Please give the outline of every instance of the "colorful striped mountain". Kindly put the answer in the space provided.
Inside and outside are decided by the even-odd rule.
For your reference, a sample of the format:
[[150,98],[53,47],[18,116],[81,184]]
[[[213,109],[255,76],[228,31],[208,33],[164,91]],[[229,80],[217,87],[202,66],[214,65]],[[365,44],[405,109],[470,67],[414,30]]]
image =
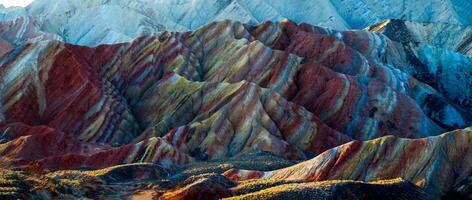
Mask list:
[[[432,18],[440,22],[421,22],[360,16],[358,20],[344,21],[344,29],[372,24],[363,30],[336,30],[290,20],[213,20],[196,29],[186,14],[177,24],[184,31],[176,32],[161,29],[144,34],[136,33],[123,37],[92,28],[81,40],[71,41],[75,32],[60,34],[48,30],[56,25],[49,21],[59,11],[47,6],[47,1],[37,1],[22,11],[0,13],[0,52],[0,199],[224,199],[381,199],[468,199],[472,193],[472,83],[471,31],[466,14],[446,19],[447,12]],[[74,11],[87,4],[91,10],[107,5],[122,5],[125,1],[87,1],[81,6],[70,2],[66,5]],[[254,2],[238,1],[217,1],[223,3],[246,5],[245,9],[251,10]],[[171,3],[185,7],[190,1],[153,1],[152,5]],[[330,2],[344,16],[342,6],[351,0]],[[138,8],[140,4],[129,1],[127,7]],[[84,14],[70,11],[68,17]],[[262,6],[268,6],[267,1],[257,1]],[[307,1],[301,1],[299,5],[312,5]],[[403,18],[423,17],[411,14]],[[47,13],[36,16],[24,13]],[[99,38],[93,34],[103,34],[107,36]],[[255,14],[254,19],[266,19]],[[287,7],[286,15],[292,14]]]

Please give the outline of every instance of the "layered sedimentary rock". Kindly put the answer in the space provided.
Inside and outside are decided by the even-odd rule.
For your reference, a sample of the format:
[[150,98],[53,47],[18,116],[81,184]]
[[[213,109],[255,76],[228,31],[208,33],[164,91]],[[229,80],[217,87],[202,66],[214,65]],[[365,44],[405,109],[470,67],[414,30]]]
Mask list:
[[98,73],[94,70],[83,60],[74,58],[74,53],[68,50],[64,44],[56,41],[44,41],[21,47],[2,58],[2,82],[1,86],[2,96],[2,112],[1,117],[2,123],[21,122],[31,125],[46,125],[69,133],[86,142],[105,143],[119,145],[128,143],[141,132],[129,108],[125,99],[119,95],[114,86],[101,78]]
[[[470,79],[468,73],[471,59],[463,55],[422,44],[406,45],[392,41],[382,35],[359,31],[332,32],[305,24],[296,25],[290,22],[284,22],[279,24],[265,23],[252,31],[256,38],[262,41],[267,45],[277,49],[287,50],[305,58],[305,62],[311,62],[320,63],[338,72],[360,77],[364,84],[372,78],[385,83],[398,92],[405,94],[416,101],[425,113],[438,123],[446,127],[463,127],[471,117],[462,112],[469,107],[470,95]],[[278,36],[266,38],[268,34]],[[455,101],[452,105],[450,101]]]
[[[68,134],[79,141],[105,146],[136,145],[149,140],[172,146],[186,154],[200,160],[222,159],[253,151],[267,151],[286,159],[304,159],[354,139],[366,140],[390,134],[402,137],[416,138],[439,134],[446,130],[463,127],[471,121],[466,107],[452,102],[451,97],[420,81],[402,69],[416,66],[407,58],[418,55],[410,53],[410,49],[379,34],[352,31],[334,32],[305,24],[298,25],[289,21],[278,23],[267,22],[256,26],[250,26],[237,22],[226,21],[209,24],[194,32],[178,33],[166,32],[158,36],[142,37],[130,43],[100,46],[93,48],[65,44],[58,41],[43,41],[20,47],[2,57],[2,123],[22,122],[29,125],[45,125]],[[448,59],[448,51],[432,50],[445,55],[443,61]],[[426,62],[435,62],[434,57],[425,57]],[[470,58],[463,57],[463,62],[470,62]]]
[[80,168],[101,168],[130,163],[157,163],[168,168],[184,165],[191,163],[194,159],[184,153],[177,150],[166,141],[160,138],[150,138],[137,143],[114,148],[109,146],[97,145],[83,142],[70,135],[46,126],[29,126],[22,124],[16,123],[2,127],[2,139],[0,142],[1,167],[7,168],[12,167],[20,167],[44,169],[50,170]]
[[472,132],[469,128],[443,134],[438,136],[420,139],[405,139],[389,136],[365,142],[355,141],[329,150],[312,159],[284,169],[266,172],[246,170],[229,170],[224,174],[234,180],[241,180],[258,178],[280,180],[318,181],[329,180],[350,180],[371,181],[388,179],[400,177],[424,188],[430,194],[436,196],[445,194],[459,181],[463,180],[470,175],[472,168],[470,161],[472,155],[470,149]]
[[[153,128],[146,130],[141,137],[163,136],[167,141],[171,141],[173,145],[192,155],[205,160],[219,158],[231,157],[240,153],[249,152],[253,150],[262,150],[287,159],[304,159],[303,151],[318,154],[327,149],[338,145],[350,140],[350,138],[326,126],[316,117],[302,107],[289,102],[275,92],[261,88],[249,82],[242,82],[235,84],[217,84],[206,82],[192,83],[174,74],[169,74],[158,82],[156,86],[149,89],[138,104],[135,111],[143,118],[138,117],[145,125],[154,124]],[[169,127],[177,127],[169,132]],[[161,98],[166,96],[173,97],[168,99]],[[159,115],[156,111],[166,114]],[[179,95],[175,91],[182,91]]]
[[[6,37],[11,44],[0,58],[0,167],[26,185],[21,191],[33,191],[35,185],[46,185],[43,195],[101,196],[105,198],[158,197],[171,199],[240,197],[245,198],[275,198],[307,191],[316,198],[356,197],[377,198],[388,191],[405,192],[404,199],[429,198],[423,190],[437,197],[447,194],[458,194],[463,180],[470,176],[472,156],[469,152],[471,115],[471,79],[469,74],[472,58],[460,53],[445,49],[425,40],[390,39],[381,33],[362,31],[336,31],[287,20],[252,25],[234,21],[213,22],[191,32],[166,32],[156,35],[139,37],[130,42],[92,47],[69,44],[38,35],[24,20],[5,26]],[[306,183],[326,180],[356,180],[344,182]],[[385,192],[362,196],[365,191],[377,190]],[[117,187],[126,187],[123,191],[113,194]],[[405,180],[378,182],[399,177]],[[25,179],[22,173],[32,175],[33,179]],[[24,34],[17,27],[26,27]],[[22,171],[10,171],[20,167]],[[303,185],[303,190],[294,189]]]

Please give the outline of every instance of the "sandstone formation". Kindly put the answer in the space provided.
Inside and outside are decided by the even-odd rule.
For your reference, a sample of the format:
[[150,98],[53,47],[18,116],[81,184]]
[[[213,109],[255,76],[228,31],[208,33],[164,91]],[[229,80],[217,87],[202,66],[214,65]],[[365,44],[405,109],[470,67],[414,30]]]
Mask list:
[[[302,1],[290,4],[286,1],[207,0],[123,1],[38,0],[26,8],[0,8],[0,199],[224,199],[300,199],[425,199],[470,198],[472,170],[472,98],[471,15],[466,12],[472,5],[466,1],[433,2],[424,6],[421,2],[390,1]],[[413,8],[427,8],[423,13],[411,12]],[[323,12],[309,12],[315,7],[321,8]],[[365,30],[346,30],[353,27]],[[321,26],[340,28],[335,30]]]

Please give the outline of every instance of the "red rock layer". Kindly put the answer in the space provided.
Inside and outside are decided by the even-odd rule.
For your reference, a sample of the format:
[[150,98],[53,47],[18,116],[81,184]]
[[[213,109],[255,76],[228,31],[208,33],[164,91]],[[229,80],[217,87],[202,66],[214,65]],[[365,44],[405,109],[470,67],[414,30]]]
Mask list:
[[[124,86],[125,92],[129,98],[141,97],[143,90],[137,85],[140,81],[144,81],[143,88],[147,88],[163,74],[172,70],[190,80],[233,83],[243,80],[249,81],[278,92],[290,100],[299,93],[300,89],[306,88],[294,102],[302,105],[333,127],[340,131],[361,139],[390,134],[399,134],[409,137],[425,136],[432,133],[439,133],[444,130],[434,124],[423,112],[422,105],[418,106],[416,102],[396,89],[384,84],[382,80],[377,78],[371,79],[363,77],[352,77],[348,75],[334,73],[330,70],[322,70],[322,74],[317,75],[331,81],[327,88],[320,88],[316,92],[297,80],[306,79],[309,75],[298,77],[311,68],[327,68],[322,65],[310,63],[303,64],[302,59],[284,52],[272,50],[253,38],[242,24],[226,21],[219,23],[213,23],[202,28],[191,34],[165,33],[156,42],[156,38],[143,38],[133,43],[128,49],[112,58],[111,64],[97,64],[97,66],[107,66],[107,71],[113,74],[104,74],[105,77],[111,77],[112,81]],[[397,123],[399,119],[405,119],[405,113],[412,114],[411,120],[402,122],[401,130],[391,125]],[[324,98],[329,98],[332,102],[315,102],[311,100],[324,94]],[[131,58],[137,54],[151,62],[134,62]],[[416,89],[428,91],[432,89],[423,84]],[[121,76],[119,71],[129,72],[125,74],[136,74],[132,77]],[[366,127],[364,121],[369,120],[369,115],[375,115]],[[97,60],[93,57],[86,56],[88,60]],[[365,58],[359,57],[360,61],[367,62]],[[151,70],[149,65],[158,66]],[[350,99],[350,102],[343,103],[345,99]],[[446,101],[441,96],[438,101]],[[119,66],[130,66],[123,68],[119,70]],[[133,106],[136,99],[130,101]],[[396,117],[389,113],[398,113]],[[380,115],[386,117],[379,120]],[[374,101],[379,102],[375,104],[369,103]],[[223,40],[225,45],[220,46]],[[95,55],[90,52],[86,55]],[[386,99],[380,98],[387,95]],[[158,52],[169,52],[166,54]]]
[[[465,127],[470,121],[470,115],[462,111],[468,109],[469,89],[470,81],[460,71],[469,71],[467,66],[471,64],[470,58],[439,50],[441,53],[435,53],[437,57],[421,56],[432,52],[420,46],[405,45],[392,41],[381,34],[362,31],[347,31],[341,32],[326,30],[306,24],[295,24],[289,21],[278,23],[268,22],[250,29],[251,34],[259,40],[270,47],[291,52],[305,58],[305,62],[312,62],[319,63],[338,72],[358,76],[365,76],[374,78],[386,84],[398,92],[403,93],[414,99],[423,111],[433,120],[440,125],[447,128],[456,128]],[[451,60],[455,69],[450,69],[438,60]],[[463,83],[464,87],[459,86],[449,77],[455,77]],[[466,91],[465,95],[458,91]],[[450,104],[451,100],[457,104]]]
[[171,168],[187,164],[193,161],[193,158],[177,150],[167,142],[160,138],[151,138],[138,143],[114,148],[109,146],[95,145],[80,141],[70,135],[46,126],[29,126],[18,123],[10,124],[1,128],[3,133],[2,138],[8,138],[0,143],[0,158],[2,167],[24,167],[30,165],[36,165],[41,168],[51,170],[78,168],[101,168],[124,164],[141,162],[154,163],[158,163],[167,168]]
[[2,66],[3,87],[2,106],[4,123],[21,122],[31,125],[46,125],[71,134],[84,141],[88,142],[117,145],[128,143],[136,137],[140,131],[139,127],[129,109],[125,99],[118,93],[113,85],[99,77],[98,73],[89,66],[87,62],[77,57],[60,42],[41,42],[28,45],[12,58],[7,56],[2,60],[6,62]]
[[[155,126],[145,131],[141,138],[156,136],[161,136],[178,148],[198,158],[208,159],[232,157],[242,153],[260,150],[270,152],[283,158],[292,159],[301,159],[305,157],[302,152],[308,152],[312,154],[318,154],[329,148],[342,144],[350,140],[350,138],[326,126],[316,117],[302,107],[287,101],[277,93],[248,82],[242,82],[235,84],[191,82],[175,74],[171,73],[167,75],[153,87],[149,88],[136,108],[136,112],[145,118],[137,118],[148,124],[155,124]],[[167,127],[178,127],[171,130]]]

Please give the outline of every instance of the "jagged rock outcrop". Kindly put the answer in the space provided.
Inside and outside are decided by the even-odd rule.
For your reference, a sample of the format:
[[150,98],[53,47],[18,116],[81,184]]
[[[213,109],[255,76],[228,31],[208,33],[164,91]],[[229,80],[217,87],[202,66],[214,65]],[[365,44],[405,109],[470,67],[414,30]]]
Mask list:
[[2,4],[0,4],[0,21],[2,22],[12,20],[18,17],[28,15],[26,11],[23,7],[11,7],[7,8]]
[[403,43],[425,43],[434,47],[446,49],[466,55],[472,56],[472,26],[461,25],[445,23],[424,23],[394,19],[390,19],[371,26],[366,30],[379,32],[385,35],[395,41]]
[[4,54],[11,51],[17,47],[21,46],[27,43],[31,43],[38,42],[44,40],[62,40],[59,36],[41,31],[38,19],[36,18],[26,16],[24,17],[19,17],[13,20],[4,22],[0,24],[0,55]]

